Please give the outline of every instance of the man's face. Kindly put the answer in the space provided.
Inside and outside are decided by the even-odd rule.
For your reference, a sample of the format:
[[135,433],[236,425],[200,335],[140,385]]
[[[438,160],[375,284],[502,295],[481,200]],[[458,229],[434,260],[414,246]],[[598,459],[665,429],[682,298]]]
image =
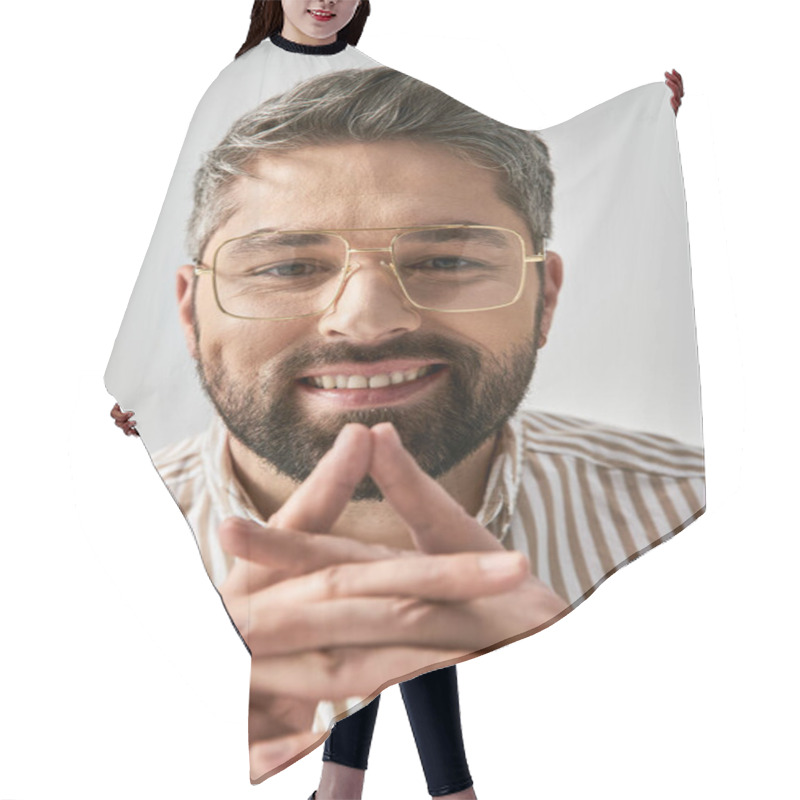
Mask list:
[[[191,267],[183,267],[179,281],[181,319],[204,386],[231,433],[252,452],[295,480],[304,481],[345,423],[391,421],[422,468],[435,477],[444,474],[496,433],[521,402],[533,373],[540,333],[548,330],[560,281],[560,260],[553,254],[547,261],[543,286],[532,263],[528,267],[523,295],[515,304],[497,310],[454,313],[423,311],[408,303],[394,275],[380,263],[386,254],[360,253],[351,255],[352,270],[335,304],[320,316],[286,321],[242,320],[223,314],[216,305],[211,276],[200,276],[193,298]],[[467,163],[438,145],[399,142],[349,143],[310,147],[286,154],[262,157],[253,170],[256,177],[240,178],[231,193],[238,210],[214,233],[203,255],[208,264],[221,242],[262,229],[339,230],[355,228],[394,228],[460,223],[512,228],[523,236],[528,256],[535,251],[523,219],[497,196],[495,172]],[[353,248],[388,247],[394,230],[345,233]],[[359,488],[354,499],[379,498],[376,486],[368,479]]]

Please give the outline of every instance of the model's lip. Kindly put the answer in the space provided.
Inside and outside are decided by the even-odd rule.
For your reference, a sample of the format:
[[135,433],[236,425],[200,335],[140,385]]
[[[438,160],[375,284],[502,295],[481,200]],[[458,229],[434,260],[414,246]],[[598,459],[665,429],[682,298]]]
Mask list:
[[318,19],[329,20],[337,15],[335,13],[317,9],[309,9],[307,13],[311,14],[313,16]]

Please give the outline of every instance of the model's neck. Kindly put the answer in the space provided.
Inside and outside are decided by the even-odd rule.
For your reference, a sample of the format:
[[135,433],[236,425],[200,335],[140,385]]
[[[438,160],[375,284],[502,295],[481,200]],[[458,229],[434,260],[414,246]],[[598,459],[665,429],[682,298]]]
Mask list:
[[[349,503],[330,533],[336,535],[361,541],[406,549],[414,548],[405,522],[386,501],[354,501]],[[255,455],[232,436],[229,440],[234,472],[250,500],[263,518],[268,519],[280,509],[297,487],[295,482]],[[496,453],[497,437],[491,437],[474,453],[439,479],[439,483],[471,515],[477,515],[483,502],[490,468]]]

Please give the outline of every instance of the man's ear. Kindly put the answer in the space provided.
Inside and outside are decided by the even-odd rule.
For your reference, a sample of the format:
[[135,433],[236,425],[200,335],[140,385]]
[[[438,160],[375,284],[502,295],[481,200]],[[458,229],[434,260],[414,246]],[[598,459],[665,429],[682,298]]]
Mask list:
[[192,263],[180,267],[177,273],[176,289],[179,311],[179,319],[190,354],[194,360],[198,358],[194,319],[194,304],[193,300],[195,275],[194,273],[195,267]]
[[541,322],[541,332],[542,340],[538,346],[542,347],[552,324],[555,308],[557,304],[558,297],[563,281],[563,263],[561,257],[553,251],[547,251],[544,264],[544,283],[543,290],[544,304]]

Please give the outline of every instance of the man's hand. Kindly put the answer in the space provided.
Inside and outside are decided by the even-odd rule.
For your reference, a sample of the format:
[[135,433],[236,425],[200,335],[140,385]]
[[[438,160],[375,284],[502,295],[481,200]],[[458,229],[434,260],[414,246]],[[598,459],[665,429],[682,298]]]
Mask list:
[[[418,467],[391,425],[378,425],[370,431],[362,426],[347,426],[315,471],[265,527],[240,520],[227,521],[220,532],[223,548],[240,559],[220,589],[232,618],[252,650],[251,701],[251,769],[256,778],[275,770],[317,743],[320,734],[308,734],[317,700],[372,695],[387,683],[415,675],[434,665],[449,664],[549,624],[566,610],[566,604],[532,575],[522,554],[506,552],[493,536]],[[420,552],[405,553],[327,535],[365,474],[369,473],[406,524]]]

